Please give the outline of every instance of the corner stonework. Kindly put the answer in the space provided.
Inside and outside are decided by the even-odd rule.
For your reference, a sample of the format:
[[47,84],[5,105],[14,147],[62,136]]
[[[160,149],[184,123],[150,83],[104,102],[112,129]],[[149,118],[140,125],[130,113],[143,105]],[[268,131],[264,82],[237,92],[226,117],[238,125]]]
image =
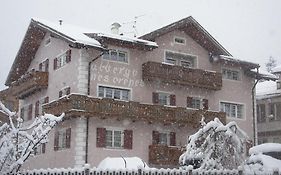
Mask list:
[[78,93],[85,95],[87,95],[88,91],[88,72],[90,57],[88,51],[84,49],[80,49],[80,56],[78,66]]
[[86,118],[82,116],[83,117],[76,118],[75,125],[76,123],[75,138],[75,167],[80,167],[84,166],[85,162],[86,150],[86,128],[87,120]]

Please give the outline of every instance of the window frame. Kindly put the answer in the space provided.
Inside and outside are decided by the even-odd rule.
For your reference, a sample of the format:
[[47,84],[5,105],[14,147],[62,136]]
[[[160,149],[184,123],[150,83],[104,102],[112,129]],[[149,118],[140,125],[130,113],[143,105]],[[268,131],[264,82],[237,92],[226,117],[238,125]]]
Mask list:
[[[129,51],[127,50],[121,49],[115,48],[117,49],[109,49],[108,52],[108,54],[104,54],[107,53],[107,50],[102,56],[102,60],[110,61],[115,62],[129,64]],[[125,61],[120,60],[117,58],[121,57],[119,55],[121,54],[125,54]],[[116,59],[112,59],[112,52],[116,52]]]
[[[238,82],[242,81],[242,75],[241,70],[229,68],[223,67],[221,70],[222,75],[222,79],[224,80],[228,80]],[[234,79],[233,77],[233,73],[236,72],[238,73],[238,79]],[[228,77],[228,71],[229,72],[231,72],[231,78]],[[225,71],[227,72],[225,75],[224,72]]]
[[[225,112],[227,117],[233,119],[242,120],[246,120],[246,105],[244,103],[240,103],[227,101],[219,101],[219,111],[224,112]],[[222,103],[227,104],[231,105],[229,106],[229,111],[230,115],[229,116],[225,109],[225,105],[224,108],[223,106],[224,110],[222,110]],[[232,105],[235,105],[235,117],[231,116],[232,115],[231,112],[232,109],[230,109],[234,106],[230,106]],[[238,117],[238,105],[242,107],[241,110],[241,118]]]
[[[123,101],[131,101],[132,97],[132,90],[131,88],[127,88],[114,86],[110,86],[99,84],[97,86],[97,97],[102,98],[109,98],[111,99]],[[120,99],[116,98],[114,98],[115,93],[113,93],[111,94],[111,98],[110,97],[106,97],[106,89],[116,90],[114,92],[118,90],[120,91],[120,97],[121,97]],[[127,91],[128,93],[128,99],[123,99],[123,95],[124,91]],[[103,96],[104,97],[100,96],[100,87],[104,88],[103,92]]]
[[[175,44],[184,45],[186,45],[186,38],[177,36],[174,36],[174,40],[173,40]],[[183,43],[175,41],[177,40],[182,40],[183,42]]]
[[[112,149],[124,149],[124,129],[122,128],[106,127],[105,128],[105,148]],[[115,143],[115,132],[120,132],[120,140],[119,142],[120,146],[116,146]],[[111,145],[108,145],[108,136],[107,134],[109,130],[111,133]]]
[[[185,66],[182,66],[181,63],[183,61],[187,62],[191,62],[191,66],[189,67],[188,68],[197,68],[198,66],[198,56],[182,52],[177,52],[170,50],[164,50],[164,53],[163,64],[167,64],[172,65],[181,66],[186,68],[188,67]],[[168,59],[172,59],[175,60],[175,64],[170,63],[166,61],[167,59],[167,54],[171,54],[180,55],[186,58],[180,58],[168,57]]]

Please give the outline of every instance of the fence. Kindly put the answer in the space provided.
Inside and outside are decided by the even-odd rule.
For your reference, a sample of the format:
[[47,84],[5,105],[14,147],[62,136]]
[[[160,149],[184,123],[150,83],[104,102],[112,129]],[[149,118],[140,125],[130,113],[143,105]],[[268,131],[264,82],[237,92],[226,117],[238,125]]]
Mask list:
[[206,171],[198,170],[194,170],[172,169],[161,169],[151,168],[147,169],[131,170],[103,170],[95,168],[90,169],[88,168],[70,168],[66,169],[62,168],[58,169],[54,168],[55,169],[44,169],[34,170],[24,171],[19,173],[13,174],[11,175],[66,175],[281,175],[278,170],[274,171],[262,172],[259,173],[255,172],[246,172],[242,170],[210,170]]

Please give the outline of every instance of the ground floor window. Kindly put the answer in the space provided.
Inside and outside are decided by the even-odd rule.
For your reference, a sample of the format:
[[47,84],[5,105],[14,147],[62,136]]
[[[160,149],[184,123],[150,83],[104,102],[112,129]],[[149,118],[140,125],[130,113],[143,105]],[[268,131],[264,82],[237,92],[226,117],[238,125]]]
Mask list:
[[55,152],[56,150],[60,150],[68,148],[70,148],[71,138],[71,128],[63,128],[65,129],[61,129],[55,132],[54,148]]
[[123,146],[123,132],[120,130],[106,130],[106,147],[118,148],[122,148]]

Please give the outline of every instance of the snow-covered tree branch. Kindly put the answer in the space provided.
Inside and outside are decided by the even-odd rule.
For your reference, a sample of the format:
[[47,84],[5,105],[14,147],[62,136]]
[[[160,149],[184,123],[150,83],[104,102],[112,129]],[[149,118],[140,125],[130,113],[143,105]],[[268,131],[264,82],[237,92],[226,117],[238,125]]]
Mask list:
[[0,172],[4,174],[10,173],[14,173],[18,171],[22,165],[40,144],[48,142],[47,135],[50,133],[51,129],[55,127],[57,123],[61,121],[64,115],[64,113],[58,117],[50,114],[46,114],[40,117],[36,117],[32,123],[26,126],[23,124],[23,119],[14,112],[12,112],[8,109],[0,102],[0,111],[7,115],[9,119],[9,123],[4,123],[0,128]]
[[193,135],[189,137],[188,143],[186,148],[186,152],[180,157],[180,164],[184,166],[185,165],[196,165],[192,168],[198,168],[207,170],[212,169],[235,169],[245,161],[246,155],[246,144],[248,137],[237,125],[235,122],[231,122],[225,125],[219,121],[218,117],[206,124],[203,122],[201,129]]

